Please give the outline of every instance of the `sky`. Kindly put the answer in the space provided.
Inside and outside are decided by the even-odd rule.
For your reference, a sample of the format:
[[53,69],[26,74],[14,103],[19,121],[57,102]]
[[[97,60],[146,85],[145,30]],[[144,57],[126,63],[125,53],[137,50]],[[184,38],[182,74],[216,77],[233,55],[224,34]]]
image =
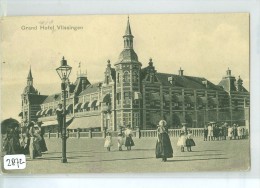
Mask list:
[[[1,119],[12,117],[17,119],[21,108],[21,95],[26,84],[26,79],[31,65],[32,74],[34,79],[34,87],[39,90],[41,94],[49,95],[60,91],[60,80],[55,70],[60,65],[60,61],[64,55],[72,69],[70,81],[75,82],[79,63],[81,61],[81,71],[87,71],[88,80],[93,83],[103,80],[103,75],[108,59],[114,64],[123,48],[123,37],[126,27],[127,15],[91,15],[85,16],[33,17],[6,17],[0,20],[1,40],[0,46],[1,68]],[[134,49],[144,67],[148,65],[149,58],[153,58],[154,66],[158,72],[177,74],[181,66],[185,75],[204,77],[217,85],[229,67],[236,78],[240,75],[244,82],[244,87],[249,90],[249,13],[230,13],[228,14],[163,14],[129,15],[132,33],[134,37]],[[56,25],[75,26],[83,28],[79,30],[57,30]],[[56,30],[41,30],[39,26],[54,26]],[[24,30],[23,27],[37,27],[37,30]]]

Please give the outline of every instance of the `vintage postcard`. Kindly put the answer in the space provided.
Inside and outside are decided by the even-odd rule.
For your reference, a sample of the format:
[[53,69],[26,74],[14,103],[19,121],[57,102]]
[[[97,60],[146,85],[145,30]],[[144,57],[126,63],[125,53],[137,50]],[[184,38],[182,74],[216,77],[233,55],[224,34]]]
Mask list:
[[2,173],[13,174],[102,173],[149,173],[172,172],[239,171],[250,171],[250,125],[249,34],[250,16],[246,13],[221,13],[217,14],[155,14],[133,15],[103,15],[44,17],[3,17],[0,22],[1,38],[1,155]]

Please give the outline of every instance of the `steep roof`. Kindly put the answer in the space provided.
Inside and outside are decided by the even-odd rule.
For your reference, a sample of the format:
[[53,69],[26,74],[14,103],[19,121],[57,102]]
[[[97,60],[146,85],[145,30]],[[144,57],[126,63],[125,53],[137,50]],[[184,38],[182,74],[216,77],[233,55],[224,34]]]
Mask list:
[[117,63],[133,62],[138,62],[138,57],[134,50],[132,49],[125,49],[120,53],[119,58]]
[[53,94],[48,96],[47,97],[43,102],[43,104],[46,103],[54,102],[62,100],[61,99],[61,93],[55,93],[57,94]]
[[[206,79],[202,77],[185,76],[181,76],[174,74],[160,73],[156,73],[157,76],[160,82],[162,82],[163,85],[171,85],[169,81],[168,82],[168,78],[172,76],[174,78],[175,84],[176,86],[180,87],[196,89],[207,89],[219,90],[223,90],[223,88],[214,84]],[[206,88],[205,84],[202,83],[205,81],[207,81],[207,88]]]
[[99,83],[95,83],[90,85],[78,95],[81,96],[83,95],[92,93],[100,91],[99,90],[99,88],[102,83],[103,82],[97,82]]
[[128,18],[127,25],[125,33],[125,36],[130,35],[132,35],[130,24],[129,17]]
[[31,66],[28,74],[27,79],[32,79],[33,77],[32,78]]
[[43,101],[48,97],[45,95],[39,95],[29,94],[28,97],[29,102],[33,104],[39,104],[43,103]]

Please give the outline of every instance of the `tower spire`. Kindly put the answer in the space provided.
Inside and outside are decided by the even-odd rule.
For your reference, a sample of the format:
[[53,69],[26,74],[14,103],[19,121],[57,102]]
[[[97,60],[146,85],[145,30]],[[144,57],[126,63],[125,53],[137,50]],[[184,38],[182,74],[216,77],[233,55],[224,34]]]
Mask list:
[[126,26],[125,36],[128,35],[132,35],[131,30],[129,18],[129,17],[128,15],[127,28]]
[[127,49],[133,49],[133,40],[134,36],[132,35],[130,23],[129,18],[129,17],[128,15],[127,25],[125,33],[124,37],[123,35],[124,41],[124,48]]
[[28,87],[30,84],[32,87],[33,83],[33,79],[31,69],[31,65],[29,71],[27,78],[27,83]]
[[29,71],[27,78],[28,79],[33,79],[31,71],[31,65]]

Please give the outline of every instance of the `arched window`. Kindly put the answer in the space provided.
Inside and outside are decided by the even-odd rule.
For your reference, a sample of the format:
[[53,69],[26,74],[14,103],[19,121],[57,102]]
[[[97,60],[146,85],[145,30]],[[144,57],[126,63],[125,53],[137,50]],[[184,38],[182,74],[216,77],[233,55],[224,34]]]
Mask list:
[[129,72],[124,72],[123,82],[124,81],[125,82],[129,82]]

